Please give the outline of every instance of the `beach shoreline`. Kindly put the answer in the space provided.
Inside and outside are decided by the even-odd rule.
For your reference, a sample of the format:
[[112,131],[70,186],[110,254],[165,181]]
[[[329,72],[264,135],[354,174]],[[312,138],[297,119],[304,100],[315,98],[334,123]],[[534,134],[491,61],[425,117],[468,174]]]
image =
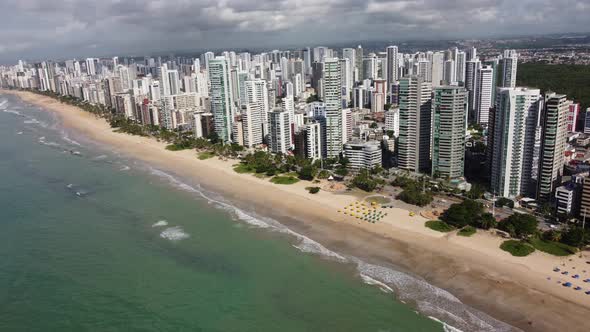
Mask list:
[[[29,92],[0,90],[0,93],[8,93],[16,95],[26,102],[39,106],[58,114],[63,125],[93,140],[113,148],[117,151],[166,171],[191,179],[209,189],[219,193],[241,208],[253,209],[258,213],[284,221],[287,227],[320,243],[332,251],[359,258],[369,263],[395,266],[422,278],[433,285],[448,290],[463,302],[515,327],[532,331],[587,331],[589,326],[585,319],[590,313],[590,297],[554,283],[561,276],[551,273],[552,266],[582,264],[586,258],[570,257],[572,261],[537,252],[526,258],[513,257],[497,248],[502,239],[480,232],[469,239],[435,232],[424,227],[424,219],[418,216],[412,217],[404,209],[388,209],[388,217],[378,224],[371,224],[338,214],[338,210],[358,199],[352,195],[323,192],[311,196],[304,188],[311,185],[303,181],[290,186],[275,185],[264,179],[234,172],[232,167],[237,161],[223,161],[216,158],[199,160],[194,151],[167,151],[164,143],[152,139],[114,132],[105,121],[75,107],[63,104],[54,99]],[[555,279],[548,282],[547,276]]]

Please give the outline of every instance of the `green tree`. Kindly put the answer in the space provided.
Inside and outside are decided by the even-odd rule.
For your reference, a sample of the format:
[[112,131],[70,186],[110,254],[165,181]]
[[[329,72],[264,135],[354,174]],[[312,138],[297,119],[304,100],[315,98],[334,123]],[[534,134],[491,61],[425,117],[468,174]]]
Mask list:
[[473,184],[470,190],[467,194],[467,197],[471,199],[477,199],[482,198],[485,191],[485,188],[482,186],[478,184]]
[[476,224],[475,227],[483,229],[488,229],[497,227],[497,222],[493,215],[490,213],[483,213],[479,219],[480,220],[476,220]]
[[369,192],[371,192],[375,190],[379,183],[372,177],[370,171],[366,169],[361,169],[358,174],[353,178],[352,183],[354,186],[362,190]]
[[527,238],[533,234],[537,233],[538,221],[533,215],[516,213],[504,219],[499,225],[500,229],[508,232],[511,236],[523,239]]
[[561,242],[574,247],[580,248],[589,240],[584,229],[580,227],[571,227],[563,233],[561,238]]
[[[445,211],[441,217],[441,219],[447,223],[456,227],[461,228],[468,225],[479,227],[482,223],[481,219],[484,212],[483,204],[473,200],[468,199],[460,203],[453,204]],[[486,223],[490,221],[486,219]]]
[[316,173],[317,173],[315,169],[310,165],[306,165],[300,169],[298,173],[298,177],[303,180],[312,181],[314,178]]
[[514,201],[504,197],[500,197],[494,203],[496,207],[501,207],[508,206],[509,208],[513,208],[514,206]]

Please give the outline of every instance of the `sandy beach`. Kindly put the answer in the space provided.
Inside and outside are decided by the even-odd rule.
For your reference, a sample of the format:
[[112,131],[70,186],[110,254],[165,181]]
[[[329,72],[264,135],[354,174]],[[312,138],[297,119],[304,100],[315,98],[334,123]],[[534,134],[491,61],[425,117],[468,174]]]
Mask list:
[[[294,185],[276,185],[248,174],[237,174],[231,167],[238,162],[234,160],[225,161],[215,158],[200,161],[193,150],[172,152],[165,149],[165,144],[152,139],[113,132],[106,121],[72,106],[63,104],[51,98],[26,92],[0,90],[0,93],[16,94],[25,101],[45,108],[58,114],[64,126],[82,134],[96,142],[110,146],[115,150],[160,168],[191,179],[207,188],[222,194],[238,206],[245,207],[285,222],[288,227],[322,244],[330,250],[355,257],[374,264],[391,265],[401,268],[436,286],[449,291],[463,302],[515,327],[528,331],[590,331],[590,295],[561,286],[557,281],[568,281],[590,290],[590,283],[584,284],[581,280],[590,278],[590,252],[564,258],[556,257],[537,251],[525,258],[514,257],[498,248],[503,239],[487,232],[480,231],[470,238],[436,232],[424,227],[425,219],[418,215],[410,216],[408,210],[397,208],[384,209],[387,215],[375,225],[343,214],[344,207],[362,200],[362,193],[333,193],[323,190],[313,196],[304,188],[316,185],[302,180]],[[570,272],[569,277],[552,271],[557,266]],[[577,280],[570,277],[577,273],[582,277]]]

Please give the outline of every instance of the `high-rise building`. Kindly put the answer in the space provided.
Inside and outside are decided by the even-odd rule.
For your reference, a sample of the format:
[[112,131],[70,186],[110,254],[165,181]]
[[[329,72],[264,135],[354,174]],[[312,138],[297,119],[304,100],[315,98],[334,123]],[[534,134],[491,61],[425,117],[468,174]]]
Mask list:
[[570,132],[575,132],[576,130],[576,126],[578,115],[580,111],[580,104],[578,103],[573,103],[573,102],[569,105],[569,109],[567,121],[567,131]]
[[356,52],[354,48],[344,48],[342,51],[342,58],[344,59],[348,59],[349,63],[349,73],[348,71],[349,79],[353,85],[356,78],[355,76],[356,68],[357,68],[356,63]]
[[488,139],[488,149],[491,149],[488,156],[491,167],[491,191],[499,196],[513,198],[522,195],[526,195],[533,191],[531,180],[536,131],[538,120],[541,98],[539,89],[513,88],[498,88],[494,111],[493,128],[490,128],[490,135]]
[[263,117],[260,113],[260,108],[255,104],[251,105],[247,104],[241,106],[241,114],[243,138],[243,146],[250,148],[263,144],[263,125],[261,121]]
[[96,67],[98,63],[98,59],[94,58],[87,58],[86,61],[86,70],[88,75],[93,76],[97,74],[97,69]]
[[388,96],[387,100],[390,100],[389,93],[390,88],[393,82],[398,80],[398,46],[390,46],[386,48],[386,72],[385,77],[387,81],[387,92]]
[[449,179],[455,179],[463,176],[464,172],[465,140],[465,135],[467,111],[467,92],[465,88],[454,86],[442,86],[434,89],[432,103],[432,176]]
[[266,82],[263,80],[257,79],[259,80],[251,80],[245,81],[245,101],[248,106],[253,110],[253,114],[258,114],[259,118],[259,122],[262,126],[262,130],[263,140],[267,136],[269,132],[268,125],[268,114],[270,109],[269,94]]
[[585,112],[584,127],[583,132],[586,134],[590,134],[590,107],[588,107]]
[[210,93],[211,111],[214,115],[215,131],[219,137],[224,142],[231,142],[232,123],[234,118],[233,103],[233,98],[230,83],[230,75],[228,62],[225,58],[220,56],[213,59],[208,60],[208,72],[210,83]]
[[513,88],[516,86],[517,67],[518,59],[518,55],[515,50],[505,50],[502,60],[502,78],[501,85],[502,87]]
[[457,85],[456,76],[456,65],[454,60],[447,60],[444,62],[443,73],[443,80],[445,85]]
[[303,156],[308,159],[316,160],[322,158],[322,142],[321,127],[320,123],[316,122],[305,124],[302,128],[301,133],[303,136]]
[[369,56],[363,59],[362,76],[365,79],[376,79],[378,78],[377,69],[377,56],[371,53]]
[[492,67],[487,65],[478,69],[475,99],[475,108],[476,122],[483,125],[487,125],[489,120],[489,113],[490,109],[493,105],[494,78],[495,73]]
[[350,103],[352,89],[353,87],[354,81],[352,76],[351,65],[352,64],[348,58],[340,58],[341,70],[342,85],[343,93],[343,99],[347,105],[349,101]]
[[466,62],[465,87],[468,92],[468,106],[469,118],[471,121],[477,118],[476,106],[476,102],[478,79],[478,71],[481,64],[479,59],[474,59]]
[[560,95],[553,93],[549,93],[545,95],[545,102],[541,117],[541,122],[542,130],[537,193],[537,200],[541,202],[551,202],[554,196],[555,188],[561,185],[561,179],[563,174],[564,160],[564,155],[567,137],[567,118],[571,101],[567,100],[565,95]]
[[432,89],[431,84],[416,76],[408,76],[400,79],[399,105],[400,115],[398,152],[398,167],[404,169],[416,172],[428,172],[430,168],[431,108],[431,95]]
[[399,125],[400,119],[399,108],[393,108],[391,109],[390,109],[384,113],[385,120],[385,124],[384,129],[387,131],[391,131],[393,132],[393,136],[397,138],[399,135]]
[[357,69],[357,73],[358,77],[356,77],[355,81],[361,81],[364,79],[363,74],[363,62],[364,56],[363,49],[361,45],[358,45],[358,46],[355,51],[355,55],[356,57],[355,61],[355,65]]
[[378,141],[369,141],[367,142],[360,141],[356,142],[350,142],[344,145],[344,155],[349,161],[348,168],[354,170],[367,169],[371,169],[377,166],[381,166],[382,160],[382,150]]
[[465,79],[466,53],[462,51],[458,51],[456,55],[456,77],[455,81],[459,83],[459,84],[463,84],[465,81]]
[[436,87],[441,85],[443,80],[444,66],[444,53],[440,52],[435,52],[432,56],[431,71],[432,69],[431,79],[433,87]]
[[340,63],[338,58],[325,58],[324,63],[323,82],[324,100],[326,111],[326,129],[324,141],[325,147],[324,152],[328,158],[338,157],[342,150],[342,140],[341,87],[342,85]]
[[270,131],[270,148],[271,152],[276,153],[281,153],[285,154],[290,149],[292,144],[291,139],[291,126],[289,122],[289,114],[285,111],[280,108],[276,108],[271,112],[269,113]]

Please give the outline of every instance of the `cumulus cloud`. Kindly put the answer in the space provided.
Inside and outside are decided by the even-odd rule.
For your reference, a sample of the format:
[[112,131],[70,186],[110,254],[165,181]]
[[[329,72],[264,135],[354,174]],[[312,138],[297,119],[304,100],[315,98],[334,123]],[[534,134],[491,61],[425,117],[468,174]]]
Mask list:
[[53,57],[118,54],[142,54],[158,51],[188,49],[263,47],[298,45],[370,40],[399,41],[408,39],[471,38],[534,33],[576,32],[586,28],[590,11],[590,0],[336,0],[102,0],[0,0],[0,60],[11,61],[21,58],[37,59]]

